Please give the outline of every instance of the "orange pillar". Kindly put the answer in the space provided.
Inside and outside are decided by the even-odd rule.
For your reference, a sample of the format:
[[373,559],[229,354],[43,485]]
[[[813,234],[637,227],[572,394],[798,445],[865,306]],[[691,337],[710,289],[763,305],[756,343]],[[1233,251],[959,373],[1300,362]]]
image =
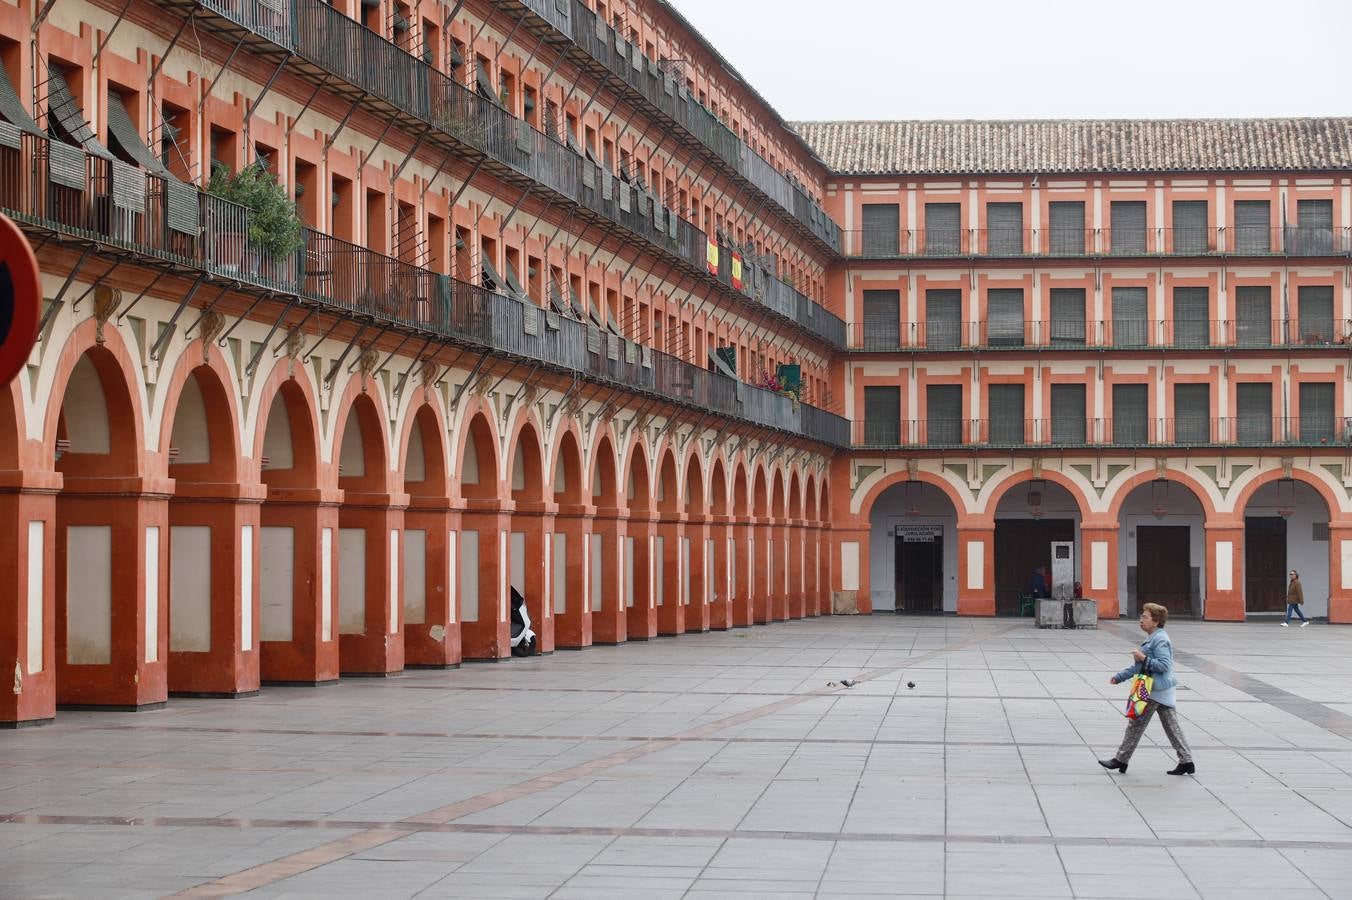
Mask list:
[[163,705],[167,698],[169,582],[169,497],[173,492],[172,480],[136,477],[111,479],[67,476],[56,504],[56,595],[59,599],[54,657],[58,705],[132,709]]
[[655,577],[655,590],[657,597],[657,631],[659,635],[672,636],[684,633],[685,627],[684,582],[682,576],[684,531],[681,513],[659,513],[656,531],[660,544],[658,573]]
[[169,564],[170,570],[168,687],[175,695],[228,697],[256,693],[260,685],[259,620],[259,543],[260,507],[267,488],[260,484],[226,485],[179,481],[169,508]]
[[461,513],[461,529],[458,539],[460,558],[457,569],[462,578],[458,594],[460,605],[463,655],[465,659],[496,660],[510,656],[510,614],[508,582],[508,540],[510,525],[510,509],[503,509],[503,502],[493,498],[477,498],[464,500],[465,509]]
[[790,618],[801,619],[807,615],[804,585],[804,563],[805,547],[804,530],[800,520],[791,520],[786,527],[788,539],[788,613]]
[[1118,578],[1119,528],[1116,522],[1110,523],[1082,524],[1080,545],[1082,558],[1080,564],[1082,593],[1085,597],[1096,600],[1100,619],[1115,619],[1120,615]]
[[[449,509],[449,498],[413,497],[404,515],[404,558],[400,564],[404,574],[403,625],[405,663],[406,667],[443,668],[458,666],[462,660],[461,626],[458,611],[458,547],[453,536],[459,529],[460,514]],[[416,562],[422,563],[422,578],[417,581]]]
[[552,576],[551,603],[555,610],[554,626],[556,646],[563,649],[580,649],[593,644],[593,621],[589,598],[586,593],[584,546],[591,540],[588,525],[592,515],[592,508],[585,504],[566,504],[560,506],[556,517],[551,558]]
[[712,541],[713,555],[713,581],[708,590],[710,600],[709,627],[713,630],[723,631],[733,627],[733,612],[730,556],[733,549],[729,544],[732,532],[729,516],[711,516],[708,520],[708,531]]
[[[338,511],[343,493],[336,489],[269,489],[268,498],[260,508],[260,571],[264,571],[264,580],[260,585],[260,675],[262,682],[314,684],[337,681],[339,674],[339,649],[337,616],[338,582]],[[268,583],[267,569],[273,557],[274,541],[291,545],[290,615],[273,616],[268,608],[274,604],[286,605],[286,600],[273,595],[274,588]],[[276,590],[285,591],[285,586],[278,583]]]
[[1340,522],[1332,521],[1329,527],[1330,581],[1329,619],[1330,623],[1352,623],[1352,522]]
[[754,623],[754,586],[755,580],[754,527],[750,518],[736,520],[730,529],[734,537],[733,567],[734,567],[732,610],[733,625],[737,627],[747,627]]
[[830,536],[831,555],[839,564],[832,567],[833,576],[831,587],[833,591],[854,592],[857,609],[860,614],[870,614],[872,610],[868,566],[868,552],[869,530],[865,521],[865,527],[840,527],[832,530]]
[[1243,560],[1244,556],[1244,525],[1235,523],[1207,523],[1205,527],[1206,554],[1204,564],[1207,584],[1205,600],[1204,616],[1206,620],[1243,621],[1245,617]]
[[[519,541],[524,544],[524,556],[522,560],[511,559],[514,573],[518,564],[524,584],[520,585],[537,639],[538,653],[552,653],[555,648],[555,622],[548,595],[547,563],[552,569],[552,536],[556,506],[551,502],[517,501],[511,519],[512,534],[509,541],[509,554]],[[515,575],[508,580],[515,582]]]
[[[340,588],[339,593],[340,671],[353,674],[384,675],[405,668],[402,620],[403,511],[409,499],[407,494],[366,493],[347,490],[339,512],[340,534]],[[344,557],[346,553],[362,554],[360,571],[352,559],[344,570]],[[345,589],[361,596],[344,598]]]
[[39,724],[53,720],[56,711],[55,652],[55,536],[56,514],[55,492],[61,487],[61,475],[48,471],[13,470],[0,473],[0,533],[14,535],[13,552],[0,554],[0,595],[14,600],[0,605],[0,660],[14,660],[13,690],[0,690],[0,728]]
[[957,530],[958,552],[958,588],[957,609],[958,615],[991,616],[995,615],[994,554],[994,524],[985,522],[965,524],[960,521]]
[[[626,607],[624,560],[626,551],[626,537],[630,535],[629,527],[618,508],[599,508],[592,524],[592,533],[589,545],[586,549],[588,578],[587,599],[592,611],[594,642],[598,644],[619,644],[631,638],[651,637],[652,631],[636,635],[634,631],[634,610]],[[651,626],[655,628],[655,619]]]
[[774,594],[773,557],[775,553],[772,520],[768,517],[754,517],[752,533],[754,540],[752,556],[753,564],[751,573],[752,583],[751,587],[753,610],[753,619],[756,624],[766,624],[773,620],[774,614],[772,599]]
[[710,601],[712,590],[708,575],[708,543],[710,530],[705,517],[700,514],[690,514],[685,525],[685,536],[689,543],[689,603],[685,610],[685,632],[705,632],[711,628],[711,612]]

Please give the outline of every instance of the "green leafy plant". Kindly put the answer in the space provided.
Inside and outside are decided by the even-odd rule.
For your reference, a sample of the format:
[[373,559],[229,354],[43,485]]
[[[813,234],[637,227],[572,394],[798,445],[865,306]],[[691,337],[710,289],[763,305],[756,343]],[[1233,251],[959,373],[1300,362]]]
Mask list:
[[215,166],[207,189],[209,193],[249,209],[248,238],[251,246],[265,253],[275,261],[282,261],[300,249],[303,243],[302,226],[294,204],[275,176],[262,165],[255,162],[236,173],[231,173],[224,165]]

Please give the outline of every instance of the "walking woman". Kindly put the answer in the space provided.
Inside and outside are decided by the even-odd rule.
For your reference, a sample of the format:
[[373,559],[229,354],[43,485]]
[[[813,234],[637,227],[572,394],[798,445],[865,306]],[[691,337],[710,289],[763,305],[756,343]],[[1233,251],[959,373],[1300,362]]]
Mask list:
[[1167,608],[1154,603],[1145,603],[1138,622],[1148,638],[1133,652],[1134,664],[1111,677],[1110,684],[1117,684],[1132,678],[1137,674],[1152,676],[1153,684],[1145,709],[1138,717],[1130,719],[1121,745],[1113,759],[1098,761],[1104,768],[1126,772],[1131,757],[1148,724],[1157,712],[1169,740],[1178,756],[1178,765],[1166,773],[1172,775],[1194,774],[1196,770],[1175,709],[1175,694],[1176,680],[1173,673],[1173,656],[1171,642],[1163,627],[1168,617]]
[[1298,616],[1301,621],[1301,628],[1306,627],[1310,621],[1305,617],[1301,608],[1303,601],[1303,588],[1296,570],[1292,569],[1286,595],[1287,605],[1285,618],[1280,627],[1288,627],[1293,615]]

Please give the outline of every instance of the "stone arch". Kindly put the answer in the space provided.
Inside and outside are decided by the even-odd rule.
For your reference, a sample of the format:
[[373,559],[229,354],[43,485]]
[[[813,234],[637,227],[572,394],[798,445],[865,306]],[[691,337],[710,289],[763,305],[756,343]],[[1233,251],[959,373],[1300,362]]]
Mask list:
[[1208,529],[1215,523],[1215,513],[1204,490],[1191,478],[1179,477],[1171,470],[1166,478],[1156,478],[1153,469],[1128,480],[1112,500],[1117,538],[1117,589],[1119,609],[1133,616],[1145,599],[1165,605],[1173,615],[1202,615],[1209,601],[1208,578],[1214,563],[1208,552]]
[[752,501],[752,514],[760,519],[768,516],[770,508],[766,474],[764,466],[756,466],[753,478]]
[[625,499],[631,514],[650,512],[653,508],[655,492],[652,488],[653,482],[646,453],[641,444],[635,442],[631,447],[628,457],[628,464],[625,477]]
[[158,446],[165,457],[171,476],[178,480],[223,483],[237,481],[241,475],[237,406],[230,373],[220,352],[209,345],[205,361],[201,361],[200,342],[188,347],[180,356],[174,369],[167,380]]
[[[869,512],[883,492],[894,485],[912,480],[932,485],[944,493],[960,517],[966,511],[965,498],[952,483],[940,475],[920,468],[912,474],[902,470],[890,473],[876,481],[864,494],[859,502],[859,509],[864,521],[868,520]],[[828,480],[823,477],[820,490],[820,521],[831,522],[831,512]]]
[[544,452],[540,429],[533,416],[520,417],[517,423],[510,446],[508,475],[510,494],[514,502],[541,502],[544,498]]
[[498,498],[498,484],[497,443],[490,418],[481,412],[475,412],[462,430],[459,463],[456,469],[460,495],[464,499],[486,500]]
[[771,515],[777,519],[783,519],[785,515],[785,485],[782,469],[776,468],[773,475],[770,501],[771,505]]
[[1243,529],[1242,554],[1235,554],[1234,586],[1242,591],[1244,614],[1284,612],[1289,570],[1300,573],[1305,601],[1301,613],[1310,616],[1330,615],[1333,599],[1341,587],[1342,543],[1330,531],[1339,510],[1335,495],[1317,473],[1292,468],[1288,479],[1280,467],[1258,473],[1242,486],[1234,498],[1234,513]]
[[592,464],[590,468],[590,502],[599,507],[613,508],[619,506],[619,478],[617,472],[617,457],[612,439],[609,434],[603,434],[595,444],[592,451]]
[[444,420],[439,410],[430,399],[424,398],[420,404],[416,397],[405,420],[405,432],[403,436],[400,471],[402,475],[404,490],[414,497],[441,498],[449,496],[449,468],[447,463]]
[[[1029,587],[1036,569],[1045,569],[1043,576],[1049,589],[1055,589],[1053,579],[1057,571],[1052,549],[1053,541],[1073,543],[1071,582],[1086,583],[1085,549],[1081,534],[1088,513],[1084,497],[1074,482],[1057,471],[1044,471],[1035,479],[1031,470],[1023,470],[1003,479],[990,490],[980,522],[994,528],[991,563],[993,567],[995,610],[996,615],[1021,615],[1024,611],[1022,598],[1037,593]],[[975,524],[970,516],[965,524]]]
[[1002,502],[1016,486],[1032,481],[1043,481],[1065,490],[1073,500],[1082,520],[1093,516],[1092,506],[1081,485],[1072,478],[1057,470],[1044,469],[1035,477],[1032,469],[1024,469],[1013,473],[983,491],[985,498],[984,508],[991,510],[991,517]]
[[[55,458],[58,440],[68,442],[55,468],[66,473],[94,476],[130,476],[144,473],[145,455],[142,440],[144,417],[138,397],[136,366],[118,332],[110,329],[101,345],[93,340],[93,323],[90,319],[72,333],[59,357],[50,396],[44,428],[43,446],[48,459]],[[67,416],[69,402],[75,401]]]
[[724,462],[720,457],[715,457],[711,467],[709,497],[709,506],[711,514],[717,516],[729,516],[729,502],[727,481]]
[[312,384],[308,379],[289,377],[284,366],[276,366],[260,390],[257,411],[259,427],[255,426],[252,456],[260,471],[260,480],[271,487],[284,488],[315,487],[319,484],[320,450],[318,407]]
[[337,410],[348,409],[335,433],[334,447],[336,451],[333,463],[340,487],[368,492],[382,492],[388,489],[390,467],[388,461],[385,422],[375,399],[365,392],[356,392],[349,402],[336,406]]
[[26,433],[23,402],[18,393],[18,378],[0,388],[0,471],[17,469],[21,468]]
[[653,494],[656,499],[658,509],[664,513],[673,513],[677,511],[680,496],[678,475],[674,453],[669,445],[660,452],[657,475],[653,487]]
[[555,503],[577,505],[585,502],[581,447],[578,435],[575,428],[564,428],[561,433],[555,450],[551,472],[550,493]]
[[820,510],[817,505],[816,480],[814,473],[809,473],[806,479],[803,504],[803,518],[809,521],[821,522]]
[[[1282,480],[1285,476],[1281,468],[1276,468],[1256,472],[1243,486],[1234,497],[1232,509],[1241,520],[1246,507],[1256,492],[1268,484]],[[1317,492],[1323,500],[1331,520],[1341,511],[1340,498],[1334,492],[1330,485],[1313,472],[1293,467],[1290,473],[1291,479],[1305,484]]]
[[795,469],[791,474],[789,482],[787,514],[789,519],[796,521],[802,519],[802,492],[798,473]]
[[1217,510],[1205,485],[1196,478],[1184,471],[1172,468],[1166,469],[1162,478],[1154,467],[1134,474],[1115,485],[1109,485],[1113,495],[1104,517],[1108,522],[1117,521],[1121,513],[1122,505],[1130,494],[1138,487],[1149,482],[1158,480],[1176,482],[1187,488],[1202,506],[1207,521],[1217,520]]
[[703,515],[706,509],[706,494],[702,468],[698,454],[690,453],[685,468],[683,496],[685,503],[683,511],[690,515]]
[[748,474],[744,463],[740,461],[736,465],[733,483],[733,515],[739,518],[745,518],[750,516],[752,511],[749,498],[749,485]]

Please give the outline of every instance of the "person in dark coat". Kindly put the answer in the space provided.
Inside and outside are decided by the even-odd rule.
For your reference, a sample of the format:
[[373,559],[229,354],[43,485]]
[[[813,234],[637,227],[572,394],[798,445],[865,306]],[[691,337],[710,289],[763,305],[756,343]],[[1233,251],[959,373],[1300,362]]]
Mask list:
[[1301,621],[1301,627],[1306,627],[1310,621],[1305,617],[1301,608],[1303,601],[1303,588],[1296,570],[1292,569],[1286,595],[1286,613],[1284,621],[1281,623],[1282,627],[1288,627],[1293,615],[1298,616]]
[[1029,596],[1035,599],[1051,598],[1051,594],[1046,576],[1046,571],[1045,567],[1038,567],[1034,571],[1030,580],[1027,591]]

